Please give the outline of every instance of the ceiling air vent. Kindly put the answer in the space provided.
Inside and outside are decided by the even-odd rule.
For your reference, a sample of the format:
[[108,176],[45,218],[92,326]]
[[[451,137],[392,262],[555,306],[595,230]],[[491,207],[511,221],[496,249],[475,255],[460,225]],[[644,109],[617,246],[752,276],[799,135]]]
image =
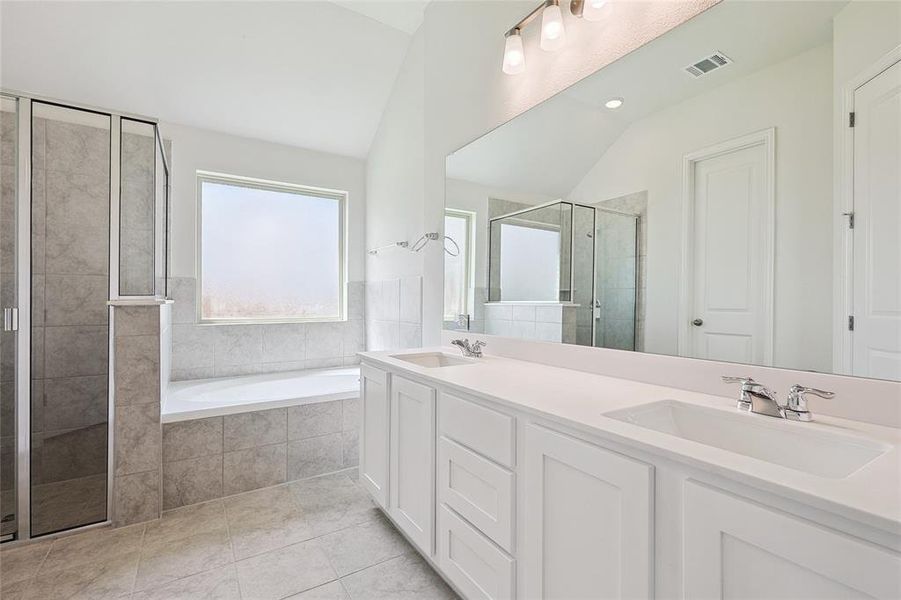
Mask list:
[[721,52],[716,52],[684,68],[688,73],[697,78],[707,74],[712,71],[729,64],[733,61]]

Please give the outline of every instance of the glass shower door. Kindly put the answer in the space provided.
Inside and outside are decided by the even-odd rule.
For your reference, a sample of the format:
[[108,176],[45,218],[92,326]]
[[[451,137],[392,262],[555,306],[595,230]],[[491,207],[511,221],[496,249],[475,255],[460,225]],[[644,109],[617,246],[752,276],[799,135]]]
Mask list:
[[0,96],[0,181],[0,302],[4,315],[3,329],[0,333],[0,541],[16,534],[18,520],[17,516],[16,425],[17,418],[16,397],[17,296],[17,191],[18,101],[14,98]]
[[107,512],[107,485],[109,458],[109,312],[111,119],[109,115],[34,101],[32,105],[32,220],[31,261],[32,294],[31,367],[31,536],[37,536],[106,520]]
[[596,216],[595,247],[596,257],[594,346],[599,347],[624,350],[636,350],[636,309],[637,305],[639,254],[638,243],[638,216],[625,214],[597,208]]

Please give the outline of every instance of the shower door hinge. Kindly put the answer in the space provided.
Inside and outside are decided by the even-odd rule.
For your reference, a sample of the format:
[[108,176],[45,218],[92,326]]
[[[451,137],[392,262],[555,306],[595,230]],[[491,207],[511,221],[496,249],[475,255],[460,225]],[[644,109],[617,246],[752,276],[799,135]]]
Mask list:
[[855,112],[850,112],[849,115],[849,127],[855,127]]
[[848,217],[848,225],[849,229],[854,229],[855,221],[855,214],[852,210],[851,212],[846,212],[842,213],[842,215]]
[[12,332],[18,330],[18,308],[5,307],[3,310],[3,332]]
[[852,315],[848,316],[848,330],[850,331],[854,331],[854,317],[855,316]]

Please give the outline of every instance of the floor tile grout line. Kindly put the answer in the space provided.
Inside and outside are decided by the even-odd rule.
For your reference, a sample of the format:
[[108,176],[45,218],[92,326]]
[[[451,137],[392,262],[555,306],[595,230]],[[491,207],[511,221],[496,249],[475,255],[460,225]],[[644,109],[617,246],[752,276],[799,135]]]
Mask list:
[[144,551],[144,543],[147,529],[147,525],[144,523],[142,530],[140,543],[137,554],[137,561],[131,583],[129,593],[129,597],[134,594],[138,576],[143,559]]

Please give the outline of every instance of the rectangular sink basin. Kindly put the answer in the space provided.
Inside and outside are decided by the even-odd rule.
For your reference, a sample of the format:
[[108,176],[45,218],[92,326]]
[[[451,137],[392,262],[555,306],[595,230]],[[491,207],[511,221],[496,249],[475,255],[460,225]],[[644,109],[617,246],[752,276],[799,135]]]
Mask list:
[[733,413],[671,400],[666,400],[604,414],[608,417],[656,431],[822,477],[837,479],[845,478],[885,453],[891,448],[888,444],[819,430],[810,424],[785,422],[772,417],[738,412]]
[[420,366],[430,368],[438,368],[443,367],[474,364],[474,360],[438,352],[427,352],[427,353],[391,355],[391,358],[411,363]]

